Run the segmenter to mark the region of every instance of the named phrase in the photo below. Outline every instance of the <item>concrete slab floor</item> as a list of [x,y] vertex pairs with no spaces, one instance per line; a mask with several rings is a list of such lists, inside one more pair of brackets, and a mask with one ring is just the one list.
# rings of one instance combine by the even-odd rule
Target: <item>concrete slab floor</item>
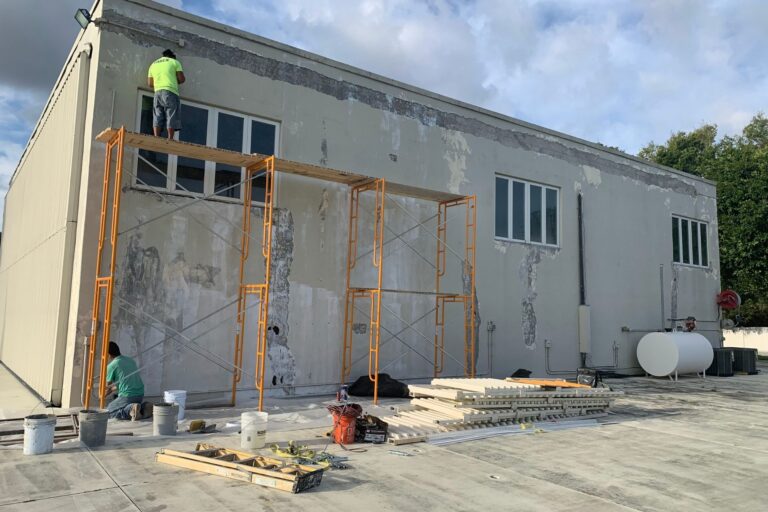
[[23,417],[35,413],[42,413],[45,411],[52,414],[58,413],[59,409],[55,408],[50,408],[46,409],[43,402],[4,365],[0,361],[0,419]]
[[[295,495],[154,463],[154,454],[163,447],[190,451],[199,440],[236,448],[239,442],[236,426],[225,427],[239,412],[233,409],[189,410],[188,417],[216,421],[225,431],[202,436],[151,437],[149,421],[110,423],[109,432],[133,431],[134,438],[110,437],[105,447],[88,451],[74,441],[58,444],[52,454],[26,458],[18,448],[0,449],[0,511],[100,510],[127,511],[250,509],[254,510],[319,509],[364,507],[382,511],[417,510],[469,511],[474,510],[574,511],[765,510],[763,486],[768,474],[768,365],[761,364],[761,375],[701,379],[686,376],[678,382],[649,378],[611,379],[608,384],[627,393],[600,426],[538,434],[509,436],[438,447],[421,443],[396,448],[412,456],[396,456],[387,445],[364,445],[366,452],[345,452],[337,445],[329,445],[329,453],[349,456],[352,469],[327,471],[319,488]],[[274,407],[267,442],[300,441],[321,449],[328,444],[324,434],[331,423],[319,401],[281,399],[268,402]],[[386,406],[375,409],[378,414],[389,414]]]

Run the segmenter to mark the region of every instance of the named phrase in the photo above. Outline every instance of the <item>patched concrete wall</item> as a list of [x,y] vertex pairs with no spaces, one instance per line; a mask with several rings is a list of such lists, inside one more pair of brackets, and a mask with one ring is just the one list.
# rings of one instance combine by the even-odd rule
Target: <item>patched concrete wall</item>
[[764,356],[768,355],[768,328],[764,327],[756,327],[752,328],[723,329],[723,347],[757,348],[758,354]]
[[[182,98],[280,122],[279,156],[439,190],[478,196],[477,275],[478,373],[489,370],[487,321],[493,321],[493,376],[504,376],[521,367],[546,375],[545,344],[549,340],[549,370],[573,370],[579,365],[577,308],[579,304],[577,194],[584,194],[586,302],[592,305],[592,350],[588,363],[612,366],[614,341],[619,347],[619,367],[628,371],[637,366],[634,351],[643,331],[662,327],[661,296],[667,317],[715,318],[714,294],[720,289],[715,191],[711,183],[420,90],[142,0],[105,0],[92,131],[97,132],[110,124],[136,129],[137,99],[145,83],[147,67],[166,46],[175,48],[187,74]],[[237,297],[239,206],[208,200],[121,235],[117,291],[126,308],[151,321],[152,328],[123,309],[115,315],[115,336],[131,353],[139,355],[151,394],[170,387],[205,392],[226,391],[234,336],[234,308],[229,306],[192,327],[188,327]],[[339,380],[347,247],[348,189],[334,184],[282,174],[278,177],[267,380],[274,392],[292,394],[328,389]],[[542,183],[560,189],[560,246],[555,249],[494,239],[494,178],[496,174]],[[426,291],[434,288],[435,219],[416,229],[414,218],[429,219],[437,212],[434,204],[399,197],[388,203],[384,287]],[[386,294],[380,365],[396,378],[424,378],[432,375],[433,298]],[[705,269],[672,265],[671,214],[709,221],[710,267]],[[134,189],[129,173],[125,178],[121,232],[173,208],[166,200],[182,204],[193,200]],[[363,199],[359,257],[352,283],[360,287],[374,282],[370,256],[372,196]],[[463,359],[461,324],[463,312],[458,304],[450,313],[445,375],[460,375]],[[365,303],[356,315],[353,378],[367,373]],[[82,242],[82,291],[91,289],[96,229],[88,224]],[[448,276],[443,289],[461,291],[468,287],[461,258],[448,253]],[[448,239],[457,254],[462,255],[463,212],[454,212]],[[165,341],[167,327],[198,338],[198,352]],[[93,178],[85,218],[98,218],[98,184]],[[103,148],[95,144],[90,153],[90,175],[99,176]],[[77,325],[90,315],[90,294],[80,294]],[[246,373],[253,372],[253,344],[245,346]],[[261,212],[254,210],[254,234],[259,239]],[[254,278],[260,276],[257,258],[248,267]],[[252,387],[252,379],[245,375],[241,387]],[[704,332],[715,343],[720,334]],[[136,165],[128,154],[127,169]],[[405,325],[418,319],[414,330]]]

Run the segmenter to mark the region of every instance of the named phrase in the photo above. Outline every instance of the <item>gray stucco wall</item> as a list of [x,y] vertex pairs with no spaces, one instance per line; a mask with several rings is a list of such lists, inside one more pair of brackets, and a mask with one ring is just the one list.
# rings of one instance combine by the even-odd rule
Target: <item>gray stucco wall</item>
[[[586,294],[592,309],[592,364],[612,365],[614,341],[619,345],[619,368],[635,367],[634,347],[642,334],[621,329],[656,329],[661,325],[659,267],[663,264],[665,316],[716,317],[713,297],[719,289],[716,202],[713,184],[462,104],[140,0],[105,0],[98,55],[98,72],[91,129],[94,134],[111,124],[136,129],[137,99],[149,65],[166,46],[175,47],[189,79],[182,87],[182,98],[280,122],[279,156],[449,192],[478,195],[477,288],[479,312],[478,373],[488,372],[487,321],[493,321],[493,375],[502,377],[521,367],[545,375],[545,340],[550,341],[550,368],[572,370],[579,364],[577,307],[579,303],[577,193],[584,194]],[[346,187],[280,174],[278,181],[271,325],[279,326],[279,334],[270,331],[267,379],[279,393],[312,392],[338,382],[345,282],[348,194]],[[165,324],[179,330],[235,299],[237,283],[240,207],[209,200],[122,235],[120,242],[117,294],[126,301],[115,316],[115,338],[129,355],[139,353],[164,339]],[[197,341],[207,358],[169,341],[139,355],[150,394],[172,387],[201,392],[226,391],[230,377],[221,360],[231,360],[235,310],[230,307],[184,332],[191,337],[213,328]],[[554,249],[494,239],[494,176],[498,174],[537,182],[560,188],[560,246]],[[672,265],[671,214],[709,221],[709,270]],[[82,256],[79,290],[91,290],[103,145],[89,144],[89,191],[80,248]],[[399,240],[388,243],[384,287],[428,290],[433,288],[434,270]],[[155,193],[133,189],[130,175],[125,180],[121,231],[173,208]],[[397,340],[386,343],[380,359],[395,378],[430,377],[431,365]],[[434,307],[429,297],[386,296],[384,326],[395,334],[405,326],[389,310],[410,322]],[[431,358],[432,315],[401,336],[424,355]],[[404,238],[430,260],[435,252],[434,219],[427,226],[409,232]],[[90,293],[80,293],[77,314],[71,318],[70,344],[83,337],[90,312]],[[462,350],[459,330],[454,329],[449,337],[446,375],[459,375]],[[398,234],[416,223],[392,204],[387,210],[387,225]],[[393,198],[422,220],[435,214],[434,204]],[[451,255],[447,288],[462,289],[460,261]],[[360,255],[370,248],[371,217],[363,215]],[[360,260],[354,282],[364,285],[373,277],[367,260]],[[462,217],[448,232],[453,247],[461,254]],[[253,346],[245,348],[246,373],[253,372]],[[356,337],[355,360],[364,355],[365,335]],[[368,371],[365,358],[353,367],[353,378]],[[68,359],[74,390],[79,359]],[[260,234],[260,213],[254,212],[254,237]],[[155,328],[136,320],[129,310],[154,322]],[[457,326],[461,315],[456,305],[449,326]],[[166,196],[179,205],[191,199]],[[242,387],[253,387],[250,377],[244,376]],[[715,343],[720,333],[704,332]],[[127,169],[133,170],[133,157],[127,155]],[[184,40],[182,49],[170,42]],[[373,208],[367,198],[363,210]]]

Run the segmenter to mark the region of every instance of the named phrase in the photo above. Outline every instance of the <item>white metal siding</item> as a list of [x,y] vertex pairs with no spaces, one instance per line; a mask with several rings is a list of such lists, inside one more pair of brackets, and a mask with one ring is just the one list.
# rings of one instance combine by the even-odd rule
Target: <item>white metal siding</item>
[[26,152],[6,197],[5,210],[5,229],[0,260],[0,292],[2,339],[0,346],[0,359],[44,398],[50,399],[57,380],[61,380],[61,375],[56,375],[54,358],[57,338],[66,336],[66,332],[59,332],[63,271],[71,272],[71,267],[64,270],[65,241],[68,235],[68,205],[72,175],[73,139],[76,117],[79,68],[84,63],[76,59],[62,85],[58,96],[52,104]]

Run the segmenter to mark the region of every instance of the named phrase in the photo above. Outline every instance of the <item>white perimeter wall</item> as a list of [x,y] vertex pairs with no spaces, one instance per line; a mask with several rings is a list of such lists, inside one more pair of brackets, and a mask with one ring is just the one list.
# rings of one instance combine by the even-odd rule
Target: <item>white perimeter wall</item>
[[768,327],[753,327],[751,328],[744,328],[723,330],[724,341],[723,346],[728,347],[757,348],[759,355],[764,355],[768,356]]

